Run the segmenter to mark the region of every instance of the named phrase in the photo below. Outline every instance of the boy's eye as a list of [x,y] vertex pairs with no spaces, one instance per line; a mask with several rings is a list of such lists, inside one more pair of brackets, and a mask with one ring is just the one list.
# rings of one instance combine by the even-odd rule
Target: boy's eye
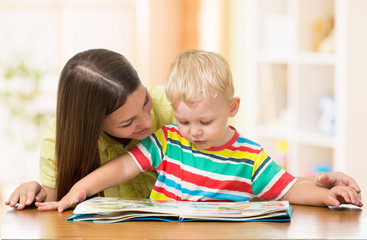
[[203,125],[207,125],[211,124],[213,120],[209,121],[201,121],[202,126]]

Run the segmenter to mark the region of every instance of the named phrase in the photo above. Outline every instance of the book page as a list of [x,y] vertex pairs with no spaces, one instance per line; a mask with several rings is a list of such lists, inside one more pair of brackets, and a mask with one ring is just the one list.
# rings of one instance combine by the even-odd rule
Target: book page
[[175,201],[160,201],[145,199],[125,199],[117,198],[97,197],[88,200],[77,205],[74,211],[74,214],[97,214],[104,215],[112,213],[117,213],[114,215],[120,215],[126,213],[132,213],[136,214],[141,213],[156,213],[174,215],[184,218],[222,217],[225,218],[240,218],[258,216],[274,212],[283,212],[287,210],[289,206],[288,201],[275,201],[253,202],[197,202]]

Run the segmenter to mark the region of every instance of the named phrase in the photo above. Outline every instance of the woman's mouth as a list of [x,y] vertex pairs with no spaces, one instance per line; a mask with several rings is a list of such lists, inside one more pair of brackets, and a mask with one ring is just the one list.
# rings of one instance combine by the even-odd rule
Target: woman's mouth
[[144,135],[148,133],[149,131],[150,133],[150,128],[146,128],[140,131],[134,133],[136,134],[139,135]]

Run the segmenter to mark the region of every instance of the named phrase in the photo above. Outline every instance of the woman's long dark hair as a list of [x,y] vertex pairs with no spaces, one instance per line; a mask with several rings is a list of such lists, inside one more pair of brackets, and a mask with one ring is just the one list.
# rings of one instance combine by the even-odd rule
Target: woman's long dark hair
[[141,83],[136,71],[125,57],[117,53],[104,49],[92,49],[77,54],[68,61],[62,71],[59,81],[57,99],[56,140],[56,149],[57,173],[56,177],[57,191],[57,199],[60,200],[70,189],[76,182],[100,166],[100,158],[98,146],[98,142],[102,129],[102,123],[105,117],[116,110],[126,102],[127,97],[139,87]]

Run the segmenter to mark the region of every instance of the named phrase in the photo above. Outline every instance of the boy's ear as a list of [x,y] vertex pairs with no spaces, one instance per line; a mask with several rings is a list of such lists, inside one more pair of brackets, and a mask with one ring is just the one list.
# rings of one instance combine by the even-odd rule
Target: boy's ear
[[230,108],[229,117],[234,117],[237,113],[239,109],[240,103],[240,98],[238,97],[234,97],[231,101]]

